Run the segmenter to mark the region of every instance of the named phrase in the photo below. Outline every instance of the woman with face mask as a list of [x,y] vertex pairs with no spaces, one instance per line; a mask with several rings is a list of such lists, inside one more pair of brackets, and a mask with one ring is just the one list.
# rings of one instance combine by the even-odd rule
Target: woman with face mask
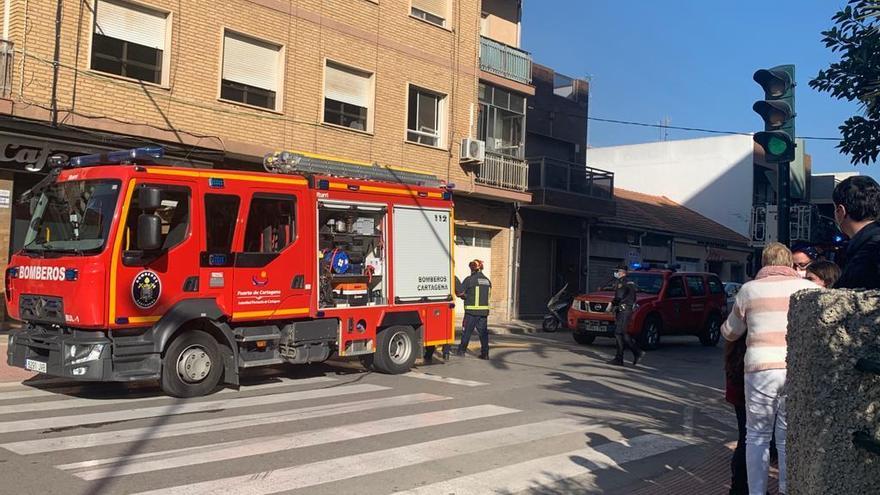
[[807,274],[807,268],[817,259],[817,254],[814,248],[809,246],[794,247],[792,254],[793,267],[801,278],[806,278]]

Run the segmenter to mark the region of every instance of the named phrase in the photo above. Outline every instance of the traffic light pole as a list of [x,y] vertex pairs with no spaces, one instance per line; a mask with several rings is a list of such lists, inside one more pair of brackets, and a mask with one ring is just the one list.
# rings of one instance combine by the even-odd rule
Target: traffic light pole
[[790,225],[790,162],[780,162],[777,166],[777,202],[778,208],[777,241],[788,246],[790,242],[790,234],[791,230]]

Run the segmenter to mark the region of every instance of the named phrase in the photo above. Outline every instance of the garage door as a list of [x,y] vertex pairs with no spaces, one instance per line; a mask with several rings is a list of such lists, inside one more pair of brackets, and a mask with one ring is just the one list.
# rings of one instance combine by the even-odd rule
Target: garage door
[[[475,259],[483,260],[484,268],[484,273],[487,277],[492,278],[491,263],[491,241],[495,232],[479,229],[456,227],[455,232],[455,273],[457,278],[462,281],[470,275],[469,262]],[[456,297],[456,316],[460,318],[463,316],[463,301]],[[496,285],[493,290],[499,290]]]

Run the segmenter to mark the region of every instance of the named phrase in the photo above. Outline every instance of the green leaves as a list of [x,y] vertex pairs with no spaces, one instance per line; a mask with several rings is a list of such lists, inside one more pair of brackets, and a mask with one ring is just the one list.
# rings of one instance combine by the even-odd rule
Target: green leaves
[[833,16],[834,27],[821,33],[823,43],[834,53],[840,53],[840,60],[831,64],[827,69],[819,71],[818,75],[808,83],[810,87],[822,92],[829,92],[834,98],[860,102],[863,115],[851,117],[840,126],[842,139],[838,146],[841,151],[849,155],[853,164],[862,163],[866,164],[876,162],[880,149],[880,0],[849,0],[848,5]]

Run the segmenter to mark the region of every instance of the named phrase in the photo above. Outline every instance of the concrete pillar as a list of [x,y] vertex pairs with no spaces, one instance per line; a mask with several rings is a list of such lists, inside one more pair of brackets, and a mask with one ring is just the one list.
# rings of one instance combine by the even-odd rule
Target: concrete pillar
[[862,432],[875,441],[880,441],[880,376],[859,371],[854,366],[859,359],[880,360],[880,292],[830,291],[804,291],[794,296],[789,312],[787,393],[788,419],[788,495],[821,494],[860,494],[877,493],[880,488],[880,455],[853,446],[853,432]]

